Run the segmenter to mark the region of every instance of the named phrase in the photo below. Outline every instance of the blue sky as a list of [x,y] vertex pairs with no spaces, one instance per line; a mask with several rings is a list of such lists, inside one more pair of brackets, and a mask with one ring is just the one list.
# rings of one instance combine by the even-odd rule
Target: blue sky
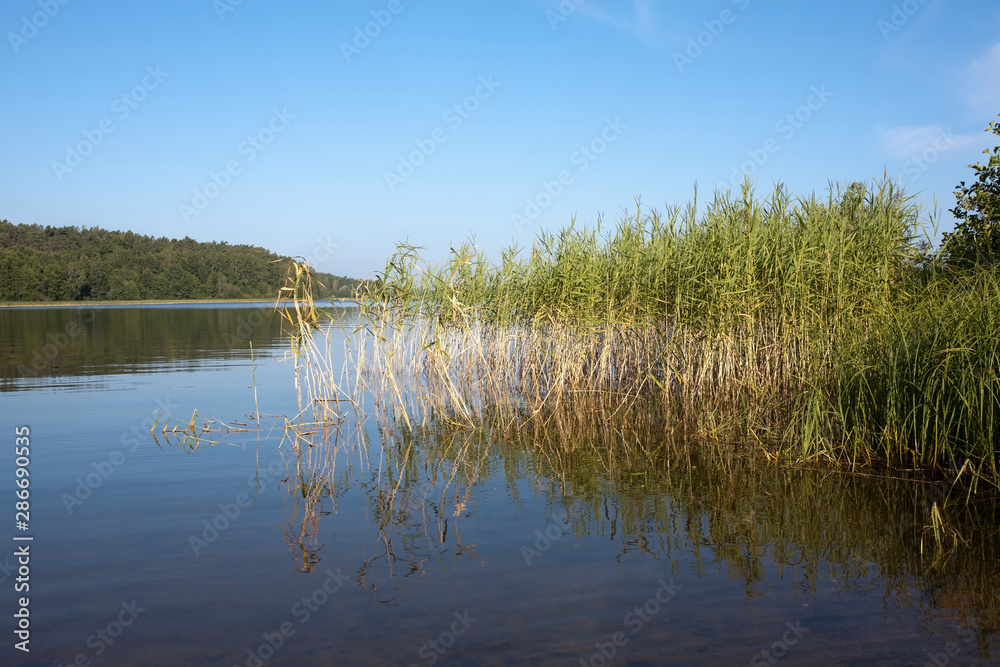
[[361,277],[381,268],[398,240],[425,246],[428,258],[444,258],[450,245],[470,235],[493,254],[509,243],[529,244],[539,229],[617,216],[637,198],[655,208],[690,200],[697,180],[702,200],[749,169],[764,190],[779,180],[798,193],[823,192],[828,184],[890,175],[942,213],[941,228],[950,228],[954,188],[990,141],[985,125],[1000,112],[1000,4],[990,0],[845,0],[837,3],[743,0],[700,2],[565,0],[299,2],[288,0],[177,0],[161,1],[7,0],[0,8],[0,72],[7,92],[1,110],[0,217],[15,222],[128,229],[150,235],[257,244],[283,254],[304,256],[322,270]]

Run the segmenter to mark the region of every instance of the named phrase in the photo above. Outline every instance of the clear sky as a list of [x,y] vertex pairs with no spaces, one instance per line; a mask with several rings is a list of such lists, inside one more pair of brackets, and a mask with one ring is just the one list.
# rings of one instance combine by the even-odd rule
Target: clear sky
[[1000,112],[1000,4],[993,0],[902,0],[658,2],[654,0],[395,0],[312,2],[288,0],[5,0],[0,7],[0,75],[5,95],[0,110],[0,216],[13,222],[129,229],[149,235],[257,244],[283,254],[304,256],[322,270],[361,278],[380,268],[398,240],[426,246],[427,257],[440,258],[468,235],[494,253],[511,242],[528,244],[540,228],[615,217],[638,196],[652,208],[689,200],[697,180],[701,199],[750,170],[763,190],[780,180],[797,193],[824,192],[828,184],[890,175],[942,211],[942,229],[950,228],[954,188],[991,140],[984,127]]

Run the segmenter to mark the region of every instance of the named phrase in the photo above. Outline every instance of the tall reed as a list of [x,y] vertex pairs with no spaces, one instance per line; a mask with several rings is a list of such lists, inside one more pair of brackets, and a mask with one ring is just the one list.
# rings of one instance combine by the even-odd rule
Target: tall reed
[[512,430],[538,420],[652,420],[660,432],[723,441],[748,442],[804,460],[819,458],[856,464],[884,463],[958,472],[996,484],[1000,407],[999,358],[996,333],[1000,309],[1000,281],[994,271],[959,279],[943,270],[926,248],[927,225],[914,199],[888,181],[831,188],[826,197],[793,197],[780,185],[765,197],[746,184],[738,193],[721,192],[701,210],[697,201],[661,212],[637,207],[609,227],[600,220],[595,230],[571,225],[557,232],[542,232],[529,250],[506,249],[496,263],[467,241],[439,265],[422,261],[416,247],[402,245],[360,296],[364,323],[352,345],[353,391],[372,391],[383,407],[398,412],[413,427],[441,418],[476,428],[487,418]]

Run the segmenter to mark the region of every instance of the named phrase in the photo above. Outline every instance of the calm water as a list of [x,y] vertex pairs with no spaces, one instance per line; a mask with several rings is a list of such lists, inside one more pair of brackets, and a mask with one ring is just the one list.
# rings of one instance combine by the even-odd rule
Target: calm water
[[[267,308],[137,308],[0,310],[0,412],[9,452],[0,468],[13,538],[14,426],[31,427],[31,653],[13,650],[13,545],[0,552],[6,642],[0,655],[4,665],[582,665],[851,665],[998,664],[998,513],[991,502],[946,512],[951,531],[935,544],[928,513],[948,492],[938,485],[767,466],[751,451],[708,451],[603,432],[586,438],[541,434],[515,441],[468,437],[440,429],[414,437],[394,423],[343,424],[342,430],[289,438],[280,418],[299,412],[279,319]],[[187,426],[196,410],[198,424],[215,417],[233,430],[206,432],[200,441],[161,429]],[[264,417],[255,427],[255,401]]]

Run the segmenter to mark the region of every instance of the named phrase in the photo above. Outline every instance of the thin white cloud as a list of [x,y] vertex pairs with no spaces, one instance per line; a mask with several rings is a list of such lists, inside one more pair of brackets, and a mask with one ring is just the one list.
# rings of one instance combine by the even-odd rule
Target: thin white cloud
[[[603,22],[639,35],[650,32],[655,24],[650,9],[648,1],[644,0],[632,0],[629,7],[621,14],[614,16],[599,7],[591,0],[580,5],[581,13]],[[616,8],[621,9],[620,4]]]
[[593,0],[540,0],[540,4],[552,11],[559,11],[559,7],[568,3],[575,8],[572,12],[609,25],[620,30],[631,33],[643,41],[655,41],[659,36],[659,28],[650,0],[632,0],[627,3],[606,3],[606,6],[613,7],[615,11],[609,11],[601,7],[599,2]]
[[[982,132],[967,134],[952,134],[950,127],[938,125],[912,125],[887,128],[876,128],[880,145],[889,156],[900,159],[912,159],[927,153],[971,146],[981,148],[989,144],[989,138]],[[957,96],[971,112],[990,120],[1000,113],[1000,41],[985,50],[981,56],[974,59],[962,68],[958,68],[954,81],[958,84]]]
[[1000,41],[989,49],[980,57],[973,60],[968,67],[965,77],[968,103],[978,113],[990,114],[991,117],[1000,114]]
[[939,150],[943,147],[950,149],[981,143],[981,138],[977,135],[953,134],[949,128],[938,125],[927,125],[925,126],[902,126],[880,130],[879,136],[881,145],[893,158],[907,159],[919,155],[926,150],[934,148]]

